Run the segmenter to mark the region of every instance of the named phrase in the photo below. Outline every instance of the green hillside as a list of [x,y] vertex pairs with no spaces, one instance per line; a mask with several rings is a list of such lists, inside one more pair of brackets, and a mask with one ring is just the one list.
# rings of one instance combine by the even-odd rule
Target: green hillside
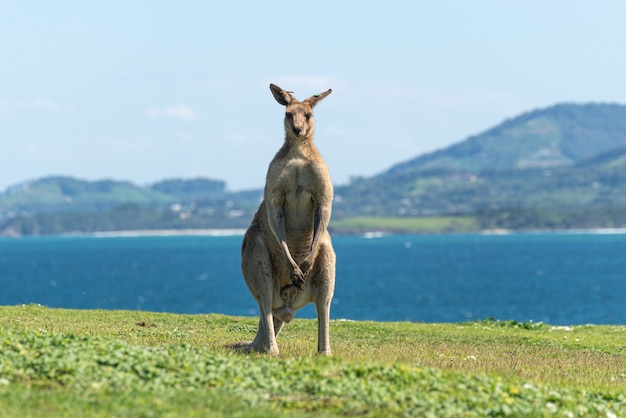
[[225,182],[203,179],[182,180],[178,179],[165,180],[150,186],[143,187],[124,181],[104,180],[92,182],[63,176],[51,176],[31,181],[25,182],[10,188],[0,195],[0,212],[9,210],[16,211],[22,210],[36,212],[97,210],[103,210],[129,203],[152,206],[175,203],[181,200],[190,200],[194,198],[203,198],[225,193]]
[[336,192],[339,198],[334,207],[335,218],[340,217],[368,216],[373,217],[396,216],[407,217],[474,216],[479,229],[505,228],[513,229],[626,228],[626,166],[623,153],[612,153],[613,158],[608,158],[608,153],[590,160],[586,160],[575,166],[533,169],[485,170],[477,173],[448,170],[406,170],[398,173],[390,172],[368,179],[355,180],[350,186],[338,188]]
[[626,106],[611,104],[588,104],[584,105],[562,104],[543,109],[536,110],[506,121],[495,127],[448,148],[414,158],[391,168],[388,173],[392,174],[416,169],[427,170],[437,169],[478,171],[522,168],[540,168],[566,166],[619,147],[626,147]]

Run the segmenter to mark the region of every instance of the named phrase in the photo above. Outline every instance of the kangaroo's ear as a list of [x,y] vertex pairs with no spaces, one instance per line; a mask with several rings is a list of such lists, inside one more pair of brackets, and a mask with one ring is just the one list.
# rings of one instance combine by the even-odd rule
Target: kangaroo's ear
[[332,89],[330,89],[325,92],[318,94],[316,94],[308,98],[307,98],[304,102],[310,103],[311,107],[315,107],[317,103],[324,99],[326,97],[331,93],[332,93]]
[[270,84],[270,89],[274,97],[279,104],[286,106],[297,101],[290,93],[293,92],[286,91],[274,84]]

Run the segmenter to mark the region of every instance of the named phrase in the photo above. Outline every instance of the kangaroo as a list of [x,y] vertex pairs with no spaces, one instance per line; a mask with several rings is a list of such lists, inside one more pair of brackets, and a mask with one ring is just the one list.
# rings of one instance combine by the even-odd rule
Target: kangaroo
[[248,351],[268,352],[274,355],[280,354],[276,339],[284,324],[292,321],[296,310],[311,302],[315,304],[318,322],[318,353],[330,356],[329,328],[330,306],[334,291],[335,275],[335,255],[327,228],[331,215],[333,188],[327,166],[313,142],[314,126],[313,107],[331,93],[331,89],[300,102],[290,92],[270,83],[270,89],[277,102],[286,107],[284,120],[285,136],[284,143],[271,162],[267,173],[263,199],[243,239],[241,268],[248,288],[258,304],[260,312],[259,326],[255,339],[251,342],[238,344],[237,347]]

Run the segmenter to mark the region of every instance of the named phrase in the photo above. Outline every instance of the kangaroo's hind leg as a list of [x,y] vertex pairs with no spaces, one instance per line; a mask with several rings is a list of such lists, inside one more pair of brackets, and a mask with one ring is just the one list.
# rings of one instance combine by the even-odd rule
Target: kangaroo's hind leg
[[314,287],[313,300],[317,312],[318,326],[318,353],[324,355],[331,355],[330,340],[329,332],[330,310],[331,303],[334,292],[335,278],[335,265],[336,257],[329,240],[321,245],[316,262],[313,280],[313,289]]
[[[264,238],[260,232],[256,231],[251,233],[246,234],[242,248],[242,271],[247,285],[252,295],[257,302],[260,312],[260,318],[259,325],[256,337],[249,347],[250,350],[262,352],[267,352],[276,355],[280,352],[276,341],[275,324],[272,312],[272,308],[274,288],[273,272],[270,254],[265,244]],[[279,329],[281,324],[277,324]]]

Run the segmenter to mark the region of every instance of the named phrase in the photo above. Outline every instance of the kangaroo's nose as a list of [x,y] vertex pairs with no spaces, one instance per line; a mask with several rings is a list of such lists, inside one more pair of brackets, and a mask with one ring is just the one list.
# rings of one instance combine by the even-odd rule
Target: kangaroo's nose
[[301,134],[302,130],[302,128],[298,127],[294,127],[293,130],[295,134],[299,136]]

